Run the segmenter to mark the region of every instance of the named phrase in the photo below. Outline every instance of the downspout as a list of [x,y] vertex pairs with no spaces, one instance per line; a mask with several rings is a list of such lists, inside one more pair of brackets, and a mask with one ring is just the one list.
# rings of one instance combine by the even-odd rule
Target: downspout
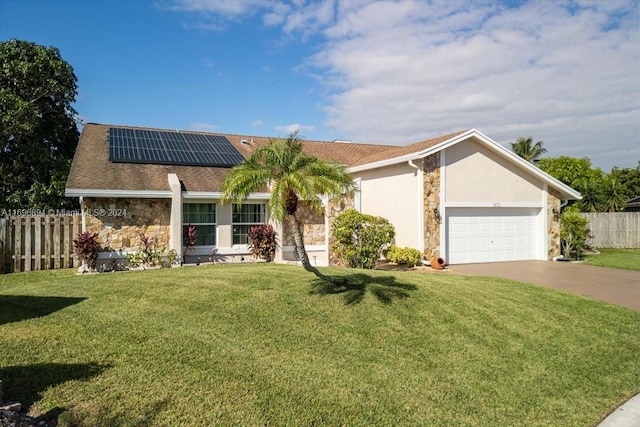
[[412,160],[408,160],[408,165],[416,170],[417,181],[418,189],[418,195],[419,199],[417,216],[418,222],[418,249],[422,252],[424,252],[424,217],[423,219],[424,211],[424,187],[422,173],[422,168],[415,164]]
[[81,221],[82,233],[86,232],[86,218],[85,216],[86,214],[84,206],[84,198],[85,197],[81,196],[79,197],[79,201],[81,212]]

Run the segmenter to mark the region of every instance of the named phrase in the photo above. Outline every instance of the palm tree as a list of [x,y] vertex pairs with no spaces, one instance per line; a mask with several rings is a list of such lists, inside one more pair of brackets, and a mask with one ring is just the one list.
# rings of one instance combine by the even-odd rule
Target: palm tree
[[300,221],[296,214],[299,201],[306,200],[312,208],[320,209],[321,205],[320,195],[325,195],[334,198],[350,194],[355,190],[354,182],[343,166],[329,164],[311,156],[304,155],[298,129],[285,139],[271,139],[269,145],[257,149],[247,160],[231,169],[223,184],[222,202],[232,202],[240,203],[251,194],[268,188],[272,191],[268,203],[271,217],[280,223],[287,218],[293,231],[297,254],[305,269],[322,279],[341,286],[347,283],[346,279],[326,276],[311,265],[304,244]]
[[605,197],[602,179],[599,177],[592,176],[590,177],[586,177],[578,181],[576,186],[579,190],[582,197],[576,204],[582,212],[600,212],[604,211],[605,205]]
[[520,136],[515,143],[511,143],[511,148],[514,153],[526,160],[530,162],[535,163],[539,158],[543,154],[548,151],[542,147],[543,143],[542,141],[539,141],[534,144],[533,143],[532,137],[524,138]]
[[629,197],[625,192],[625,188],[621,181],[614,177],[608,176],[603,182],[604,204],[605,210],[609,212],[618,212],[623,210]]

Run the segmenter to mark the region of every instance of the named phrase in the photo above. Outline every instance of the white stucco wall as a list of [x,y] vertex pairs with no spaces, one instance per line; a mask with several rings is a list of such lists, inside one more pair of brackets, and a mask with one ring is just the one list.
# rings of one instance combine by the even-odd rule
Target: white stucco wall
[[468,140],[455,145],[445,150],[446,168],[446,184],[444,198],[445,203],[496,203],[504,205],[523,204],[541,204],[542,182],[484,146],[472,140]]
[[421,172],[405,163],[359,173],[355,178],[360,178],[360,194],[361,212],[386,218],[394,225],[396,232],[396,244],[400,246],[407,246],[418,249],[422,249],[421,237],[419,232],[422,228],[421,219],[422,201],[420,197],[422,182]]

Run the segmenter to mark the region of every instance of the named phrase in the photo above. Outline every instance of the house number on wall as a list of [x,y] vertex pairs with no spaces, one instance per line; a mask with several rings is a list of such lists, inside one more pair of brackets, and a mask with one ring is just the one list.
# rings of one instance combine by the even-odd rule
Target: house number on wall
[[501,206],[501,203],[497,202],[494,202],[493,205],[493,207],[498,208]]

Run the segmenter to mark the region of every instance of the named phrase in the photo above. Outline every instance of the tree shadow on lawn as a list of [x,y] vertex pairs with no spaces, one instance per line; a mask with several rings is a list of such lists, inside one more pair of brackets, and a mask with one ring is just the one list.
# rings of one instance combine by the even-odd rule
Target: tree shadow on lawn
[[41,393],[50,387],[73,380],[86,380],[98,375],[105,370],[111,367],[110,365],[102,365],[94,363],[76,364],[45,363],[43,364],[35,364],[29,365],[0,367],[0,377],[3,383],[3,398],[6,400],[17,401],[23,404],[24,407],[29,407],[42,398]]
[[45,316],[62,309],[80,302],[86,299],[81,297],[54,297],[40,296],[18,295],[0,295],[0,325]]
[[323,296],[334,294],[342,294],[346,305],[361,303],[367,291],[371,293],[381,302],[385,304],[390,304],[395,299],[403,299],[409,296],[409,291],[413,291],[418,288],[416,285],[397,282],[394,276],[373,277],[363,273],[353,273],[344,276],[349,282],[345,285],[337,285],[320,279],[314,280],[311,284],[311,289],[310,294]]

